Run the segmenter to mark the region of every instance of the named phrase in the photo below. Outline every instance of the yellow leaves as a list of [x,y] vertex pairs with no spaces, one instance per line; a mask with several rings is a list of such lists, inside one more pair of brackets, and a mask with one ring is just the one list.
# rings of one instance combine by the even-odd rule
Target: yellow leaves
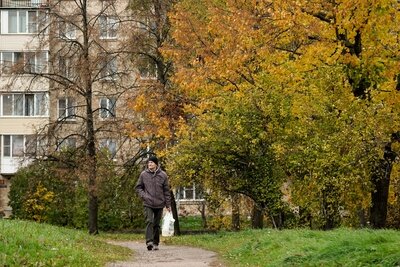
[[24,209],[30,217],[36,221],[40,222],[46,219],[46,212],[49,208],[49,205],[52,203],[55,196],[54,192],[50,191],[40,183],[39,183],[30,198],[27,199],[24,203]]
[[146,106],[147,102],[146,100],[146,96],[143,94],[141,94],[137,96],[132,104],[132,107],[134,111],[139,112],[144,110]]

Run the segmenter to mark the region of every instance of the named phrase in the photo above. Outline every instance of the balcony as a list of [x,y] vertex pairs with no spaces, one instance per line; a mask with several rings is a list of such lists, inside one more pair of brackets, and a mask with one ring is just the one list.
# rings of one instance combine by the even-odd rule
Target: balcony
[[33,8],[48,7],[48,0],[0,0],[0,8]]

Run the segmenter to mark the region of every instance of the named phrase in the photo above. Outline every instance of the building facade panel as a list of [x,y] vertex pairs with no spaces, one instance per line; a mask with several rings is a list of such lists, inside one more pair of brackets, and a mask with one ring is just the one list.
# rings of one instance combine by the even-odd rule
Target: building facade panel
[[33,39],[31,35],[22,34],[20,35],[4,34],[0,34],[0,51],[19,51],[32,50],[36,50],[39,44],[39,40],[37,39]]
[[38,129],[49,122],[48,118],[45,117],[41,118],[17,118],[13,117],[7,118],[2,117],[1,119],[0,117],[0,134],[33,134],[35,133],[35,129]]

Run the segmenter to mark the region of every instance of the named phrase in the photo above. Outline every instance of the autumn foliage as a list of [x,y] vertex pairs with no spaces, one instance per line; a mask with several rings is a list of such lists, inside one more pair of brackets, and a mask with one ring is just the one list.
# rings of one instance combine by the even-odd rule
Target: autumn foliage
[[[180,128],[179,143],[171,152],[169,159],[170,171],[179,183],[195,181],[216,190],[238,192],[249,196],[260,206],[271,212],[282,212],[284,205],[299,207],[300,213],[306,216],[313,226],[327,229],[343,224],[358,225],[371,214],[375,214],[378,202],[391,200],[390,205],[397,203],[397,172],[391,171],[398,169],[395,159],[398,148],[400,94],[398,90],[399,51],[399,6],[397,1],[379,0],[375,1],[353,0],[333,1],[195,0],[181,0],[170,14],[173,32],[173,44],[163,48],[164,54],[173,61],[175,74],[172,79],[179,94],[188,99],[183,109],[191,118]],[[285,205],[282,201],[281,187],[289,188]],[[381,181],[390,181],[390,187],[381,186]],[[381,222],[373,222],[374,226],[381,227]]]

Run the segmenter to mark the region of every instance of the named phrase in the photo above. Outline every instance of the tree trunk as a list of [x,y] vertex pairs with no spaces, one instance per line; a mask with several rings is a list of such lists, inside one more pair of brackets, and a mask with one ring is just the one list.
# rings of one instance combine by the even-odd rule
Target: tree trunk
[[88,170],[89,182],[89,234],[98,234],[98,207],[97,184],[97,168],[95,128],[93,114],[93,96],[92,85],[90,52],[90,47],[89,40],[90,36],[88,22],[87,0],[83,0],[81,4],[83,18],[83,48],[84,68],[83,78],[85,95],[86,105],[86,135],[87,140],[86,149],[89,160]]
[[387,205],[389,188],[390,180],[390,174],[391,164],[387,163],[386,164],[382,164],[381,168],[385,168],[385,173],[387,172],[389,173],[381,175],[378,173],[372,175],[372,181],[374,185],[374,189],[371,194],[371,198],[372,204],[370,211],[370,223],[373,228],[384,228],[386,224],[387,210]]
[[280,212],[275,215],[271,216],[272,221],[273,220],[275,228],[278,229],[282,229],[284,225],[285,215],[283,211],[278,211]]
[[[373,228],[382,228],[386,226],[387,209],[388,193],[390,181],[390,175],[394,158],[393,159],[394,153],[391,148],[391,144],[394,140],[399,141],[398,133],[392,135],[392,141],[385,146],[384,159],[378,162],[378,166],[372,175],[371,179],[373,186],[373,190],[371,193],[371,197],[372,205],[370,211],[370,222]],[[358,98],[369,101],[370,99],[369,89],[371,85],[371,83],[368,76],[362,75],[361,78],[353,79],[353,73],[349,72],[348,75],[350,83],[353,89],[353,94]],[[337,31],[337,37],[349,50],[350,54],[361,58],[361,53],[363,48],[361,34],[360,30],[357,30],[354,38],[354,42],[348,42],[349,40],[348,36]],[[399,79],[397,76],[397,82],[396,89],[399,88]],[[354,70],[350,65],[349,70]]]
[[233,193],[232,196],[231,204],[232,206],[232,222],[231,227],[233,231],[239,231],[240,229],[240,195],[236,193]]
[[371,197],[372,205],[370,211],[370,223],[373,228],[383,228],[386,226],[386,222],[388,205],[388,198],[390,181],[390,177],[392,169],[393,163],[397,155],[391,150],[392,141],[385,146],[384,159],[380,161],[375,172],[373,174],[371,179],[375,189],[371,193]]
[[202,221],[202,225],[203,229],[206,229],[207,227],[207,221],[205,209],[206,205],[207,204],[203,201],[202,200],[201,206],[201,210],[200,210]]
[[262,229],[263,227],[263,210],[255,204],[254,204],[252,212],[252,228],[255,229]]
[[366,227],[367,225],[367,218],[365,210],[361,208],[360,207],[357,213],[359,218],[360,227]]
[[93,182],[90,182],[91,186],[89,186],[93,189],[89,189],[89,234],[98,234],[98,226],[97,222],[98,212],[98,198],[93,187],[95,186]]
[[174,235],[179,235],[181,234],[180,229],[178,214],[177,209],[176,203],[173,191],[171,189],[170,193],[171,197],[171,209],[173,216],[174,220],[175,218],[174,227]]
[[386,227],[386,223],[388,204],[387,205],[388,199],[391,170],[392,170],[393,162],[396,156],[391,147],[391,143],[388,143],[385,147],[384,158],[379,163],[376,169],[373,173],[371,178],[374,186],[373,190],[371,193],[371,201],[372,203],[370,211],[370,222],[372,227],[377,229]]
[[[97,184],[97,164],[95,147],[94,138],[94,131],[88,130],[89,141],[88,144],[89,163],[88,170],[88,182],[89,186],[88,190],[89,200],[89,234],[98,234],[98,207]],[[93,130],[93,123],[91,126]]]
[[338,204],[336,200],[335,194],[336,190],[334,186],[330,184],[326,184],[326,189],[322,191],[321,202],[322,200],[321,207],[321,212],[323,216],[323,222],[322,229],[325,230],[329,230],[333,229],[339,225],[340,221],[340,217]]

